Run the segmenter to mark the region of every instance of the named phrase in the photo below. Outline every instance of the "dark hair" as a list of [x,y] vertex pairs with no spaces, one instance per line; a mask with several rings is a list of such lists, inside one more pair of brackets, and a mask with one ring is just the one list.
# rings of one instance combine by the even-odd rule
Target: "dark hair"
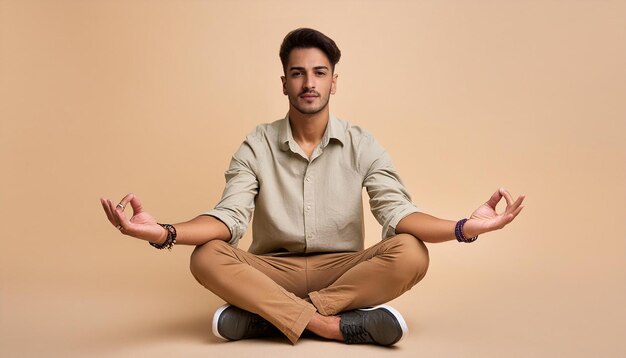
[[341,52],[333,40],[319,31],[308,28],[299,28],[288,33],[281,44],[281,45],[279,54],[285,73],[291,51],[298,48],[317,48],[325,54],[331,63],[333,71],[341,56]]

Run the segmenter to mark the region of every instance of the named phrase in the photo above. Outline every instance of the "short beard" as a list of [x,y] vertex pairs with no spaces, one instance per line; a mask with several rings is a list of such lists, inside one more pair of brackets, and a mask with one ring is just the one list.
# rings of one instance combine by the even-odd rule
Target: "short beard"
[[[289,101],[291,105],[292,108],[296,109],[299,113],[309,115],[311,115],[319,113],[328,107],[330,98],[330,91],[326,97],[326,101],[319,108],[310,110],[304,110],[306,109],[300,107],[298,104],[297,97],[295,100],[290,97],[289,96]],[[301,95],[300,93],[298,97]]]

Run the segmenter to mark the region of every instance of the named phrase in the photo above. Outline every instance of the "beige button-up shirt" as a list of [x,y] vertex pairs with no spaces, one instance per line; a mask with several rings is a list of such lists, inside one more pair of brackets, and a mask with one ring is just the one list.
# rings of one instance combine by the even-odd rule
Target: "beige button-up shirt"
[[294,140],[288,118],[257,126],[247,137],[233,157],[226,173],[226,186],[220,201],[214,209],[203,214],[215,217],[227,225],[232,235],[229,244],[236,245],[245,232],[254,211],[253,239],[249,252],[257,254],[338,252],[363,250],[364,244],[364,224],[362,198],[363,187],[367,189],[371,211],[382,227],[382,239],[395,235],[395,228],[400,220],[410,214],[418,211],[402,183],[387,152],[375,141],[371,134],[331,115],[321,142],[309,158]]

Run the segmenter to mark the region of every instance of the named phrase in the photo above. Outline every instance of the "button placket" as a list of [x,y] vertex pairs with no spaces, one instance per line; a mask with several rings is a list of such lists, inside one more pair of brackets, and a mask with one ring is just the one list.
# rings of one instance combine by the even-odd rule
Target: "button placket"
[[303,186],[304,190],[303,204],[305,237],[305,245],[307,250],[313,246],[312,243],[315,237],[315,231],[314,196],[315,193],[314,188],[313,163],[309,163],[304,174]]

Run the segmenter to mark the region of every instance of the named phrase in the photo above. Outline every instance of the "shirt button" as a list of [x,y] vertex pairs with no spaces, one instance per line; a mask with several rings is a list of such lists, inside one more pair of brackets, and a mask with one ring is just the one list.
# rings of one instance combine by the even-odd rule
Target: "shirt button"
[[311,208],[311,206],[309,205],[305,208],[308,210],[312,209]]
[[307,182],[310,182],[311,180],[310,176],[309,178],[308,176],[306,179]]
[[310,239],[314,236],[312,234],[308,234],[307,237],[308,238]]

